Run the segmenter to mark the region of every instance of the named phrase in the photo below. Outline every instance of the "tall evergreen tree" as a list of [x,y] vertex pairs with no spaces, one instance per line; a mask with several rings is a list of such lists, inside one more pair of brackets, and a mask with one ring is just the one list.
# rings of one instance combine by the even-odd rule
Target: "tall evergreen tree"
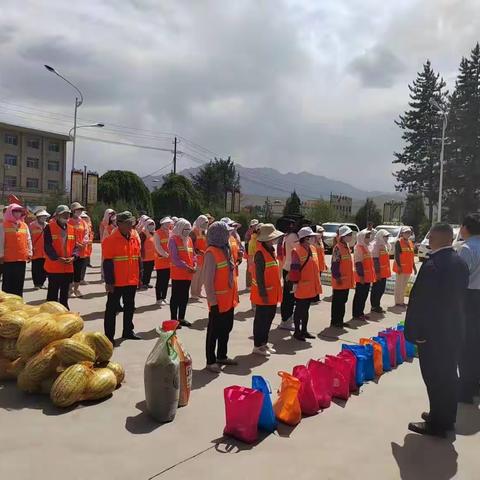
[[462,58],[454,92],[451,99],[451,106],[448,121],[448,131],[449,143],[446,150],[445,189],[445,201],[449,219],[453,222],[459,223],[465,214],[479,209],[480,205],[480,46],[478,42],[471,52],[470,59]]
[[433,217],[433,209],[438,200],[439,178],[439,157],[440,153],[442,121],[439,117],[437,109],[429,102],[431,98],[441,104],[445,104],[447,93],[445,89],[446,84],[440,76],[432,70],[430,60],[423,65],[423,71],[418,73],[412,85],[409,85],[410,95],[409,109],[395,122],[403,131],[402,135],[405,145],[402,153],[394,153],[395,159],[392,163],[404,166],[394,174],[397,181],[396,190],[425,195],[428,204],[430,222]]
[[301,214],[301,201],[295,190],[294,190],[291,195],[287,200],[283,212],[284,215],[287,216],[290,214]]
[[425,208],[422,195],[416,194],[409,194],[406,199],[405,208],[402,218],[402,222],[406,225],[411,226],[417,236],[421,233],[421,227],[424,223],[426,219]]
[[361,230],[362,229],[366,228],[369,222],[371,222],[375,225],[379,225],[382,221],[382,214],[372,199],[367,198],[364,205],[359,209],[355,216],[355,221]]

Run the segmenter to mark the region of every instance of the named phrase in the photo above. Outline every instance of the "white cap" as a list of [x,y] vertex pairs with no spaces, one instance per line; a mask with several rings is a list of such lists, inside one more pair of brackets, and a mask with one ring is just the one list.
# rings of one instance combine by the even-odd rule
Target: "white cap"
[[324,227],[320,225],[317,225],[316,227],[316,231],[317,233],[321,233],[325,231]]
[[353,232],[351,228],[345,225],[344,225],[340,227],[338,233],[339,236],[342,237],[349,235]]
[[408,226],[402,226],[400,232],[401,234],[409,232],[411,233],[412,232],[412,228]]
[[308,227],[304,227],[300,229],[298,233],[298,236],[300,240],[307,237],[315,236],[319,236],[319,234],[314,232],[313,232],[312,228]]
[[83,211],[81,215],[81,218],[89,218],[89,216],[86,211]]
[[259,224],[259,221],[256,219],[252,219],[250,222],[250,226],[252,227]]
[[167,216],[167,217],[162,218],[160,221],[160,223],[161,225],[167,223],[174,223],[174,222],[171,218]]
[[51,216],[47,211],[42,209],[42,210],[37,211],[35,214],[36,217],[43,216],[49,217]]

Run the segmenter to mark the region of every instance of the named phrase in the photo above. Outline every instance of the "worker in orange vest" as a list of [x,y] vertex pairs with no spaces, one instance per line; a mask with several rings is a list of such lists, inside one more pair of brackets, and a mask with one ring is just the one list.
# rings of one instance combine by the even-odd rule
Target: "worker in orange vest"
[[82,268],[81,279],[80,285],[89,285],[88,281],[85,280],[87,268],[89,267],[92,268],[91,261],[91,256],[93,251],[94,231],[92,222],[90,216],[84,211],[81,215],[82,220],[84,220],[88,228],[89,242],[86,246],[85,251],[86,258]]
[[79,247],[77,246],[74,227],[69,222],[71,211],[67,205],[59,205],[56,209],[54,217],[46,226],[43,232],[45,254],[46,254],[44,267],[48,277],[48,284],[47,301],[55,301],[60,303],[68,309],[68,305],[69,289],[73,279],[74,266],[74,262],[79,253]]
[[375,240],[372,249],[372,255],[374,263],[376,279],[372,287],[370,296],[372,312],[383,314],[385,311],[381,306],[381,300],[385,291],[387,279],[391,277],[390,257],[388,247],[389,232],[381,228],[375,235]]
[[140,233],[141,248],[141,252],[143,268],[142,278],[140,290],[146,290],[153,287],[150,283],[155,261],[155,251],[154,236],[156,227],[154,219],[148,218],[144,223],[143,228]]
[[343,328],[346,304],[348,300],[349,290],[355,288],[353,262],[350,247],[353,237],[353,232],[350,227],[343,225],[339,229],[337,235],[337,241],[333,247],[331,264],[332,282],[332,287],[333,291],[331,309],[331,327],[336,328]]
[[191,296],[194,298],[200,298],[203,284],[203,269],[204,257],[207,246],[206,234],[209,223],[208,217],[205,215],[200,215],[195,221],[190,236],[192,240],[195,254],[197,259],[197,269],[192,279],[191,288]]
[[264,224],[260,227],[257,239],[257,251],[254,258],[254,263],[255,267],[252,271],[252,283],[250,295],[251,302],[256,305],[253,329],[254,344],[253,353],[262,356],[269,356],[276,352],[274,348],[268,344],[269,334],[272,322],[276,314],[277,306],[282,302],[282,287],[280,277],[280,269],[278,261],[276,257],[274,245],[283,236],[283,232],[276,230],[273,224]]
[[[328,267],[326,265],[325,253],[325,249],[323,241],[323,235],[324,229],[321,225],[317,225],[314,230],[318,235],[316,239],[315,247],[317,252],[317,257],[320,274],[320,279],[322,272],[328,271]],[[312,303],[313,305],[320,303],[320,296],[318,295]]]
[[112,209],[106,209],[102,220],[100,224],[99,232],[100,236],[100,240],[101,242],[107,237],[111,234],[116,227],[116,212]]
[[322,293],[317,253],[315,246],[318,235],[309,227],[303,227],[298,232],[298,243],[293,249],[291,253],[291,261],[290,270],[288,276],[288,281],[292,282],[295,299],[294,324],[295,328],[293,337],[300,341],[316,338],[308,332],[309,309],[312,302],[316,297]]
[[50,215],[46,210],[40,209],[35,214],[36,220],[35,220],[29,224],[29,228],[31,237],[33,254],[31,267],[32,271],[32,279],[35,289],[38,290],[44,288],[44,285],[47,278],[47,274],[44,268],[45,258],[44,241],[44,237],[43,233]]
[[157,275],[155,290],[156,288],[156,297],[157,305],[162,306],[167,304],[166,300],[169,281],[170,279],[170,263],[168,246],[171,228],[173,226],[173,222],[170,217],[165,217],[160,220],[160,227],[156,232],[154,236],[155,254],[155,268]]
[[32,246],[30,232],[27,225],[24,220],[26,215],[26,210],[20,205],[14,203],[8,206],[4,214],[4,218],[3,225],[0,226],[0,263],[3,263],[3,275],[2,290],[7,293],[23,296],[23,292],[26,268],[26,264],[30,259],[32,255]]
[[136,292],[141,280],[141,248],[139,236],[133,233],[136,220],[131,212],[125,211],[117,215],[117,229],[103,241],[102,246],[103,264],[106,288],[108,295],[104,320],[105,335],[114,343],[116,316],[121,298],[123,301],[123,329],[122,338],[136,340],[141,339],[134,332],[133,316],[134,316]]
[[189,294],[191,283],[193,276],[196,271],[196,258],[190,233],[192,229],[190,222],[183,218],[179,218],[175,224],[168,245],[170,261],[170,274],[172,281],[170,307],[171,319],[179,321],[180,326],[191,326],[191,323],[185,319],[186,310],[189,298]]
[[401,227],[400,236],[395,245],[395,253],[393,266],[393,270],[396,274],[395,283],[395,288],[394,293],[396,306],[406,307],[404,300],[406,288],[412,273],[418,274],[415,263],[415,255],[413,242],[411,241],[412,231],[410,227],[405,226]]
[[[238,280],[239,272],[238,266],[242,263],[243,259],[244,251],[241,241],[240,237],[237,230],[241,227],[241,224],[227,217],[221,219],[222,222],[226,223],[229,228],[230,233],[229,240],[229,244],[234,262],[236,267],[235,270],[235,274]],[[253,267],[252,272],[253,274]]]
[[229,227],[222,221],[212,223],[207,233],[208,246],[205,257],[204,272],[204,278],[209,310],[209,320],[207,329],[206,344],[207,369],[215,373],[221,373],[221,365],[237,365],[236,361],[227,357],[229,335],[233,327],[234,315],[234,309],[238,302],[238,290],[235,272],[235,265],[229,246]]
[[371,239],[372,232],[366,229],[358,233],[354,250],[355,282],[356,282],[355,291],[355,295],[353,301],[353,318],[359,320],[368,320],[369,316],[364,314],[365,305],[371,286],[375,281],[375,273],[372,255],[369,247]]

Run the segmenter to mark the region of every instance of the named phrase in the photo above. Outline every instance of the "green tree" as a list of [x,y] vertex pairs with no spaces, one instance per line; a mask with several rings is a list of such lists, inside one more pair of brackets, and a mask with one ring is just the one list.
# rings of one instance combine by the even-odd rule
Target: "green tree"
[[439,178],[439,160],[441,141],[441,133],[442,127],[437,110],[430,102],[432,98],[442,105],[446,102],[445,82],[433,70],[429,60],[423,65],[423,71],[418,73],[416,80],[409,86],[410,92],[409,108],[395,123],[403,130],[402,137],[405,145],[402,153],[394,153],[395,159],[392,163],[404,166],[394,174],[397,181],[396,190],[401,191],[407,191],[411,193],[424,194],[428,204],[430,222],[433,217],[433,209],[438,200]]
[[291,214],[301,214],[301,201],[295,190],[294,190],[289,198],[287,199],[286,204],[283,211],[283,215],[287,216]]
[[370,221],[375,225],[381,224],[382,220],[382,214],[372,199],[367,198],[365,203],[358,211],[355,216],[355,222],[360,229],[365,229]]
[[315,204],[308,212],[308,218],[314,223],[319,225],[323,223],[329,222],[333,222],[338,221],[338,216],[335,210],[328,201],[324,200],[318,200]]
[[416,236],[418,237],[422,230],[422,226],[427,219],[425,213],[425,208],[423,199],[422,195],[416,194],[409,194],[406,199],[405,208],[402,218],[402,221],[404,224],[412,227]]
[[98,187],[98,200],[108,205],[114,205],[120,202],[126,205],[134,213],[141,211],[152,212],[152,207],[151,202],[150,193],[141,178],[134,173],[129,171],[112,170],[107,172],[99,178]]
[[201,208],[200,199],[198,193],[193,186],[190,180],[182,175],[178,175],[172,173],[164,177],[164,182],[161,188],[157,189],[152,192],[152,201],[155,218],[159,218],[168,215],[174,215],[193,220],[201,213]]

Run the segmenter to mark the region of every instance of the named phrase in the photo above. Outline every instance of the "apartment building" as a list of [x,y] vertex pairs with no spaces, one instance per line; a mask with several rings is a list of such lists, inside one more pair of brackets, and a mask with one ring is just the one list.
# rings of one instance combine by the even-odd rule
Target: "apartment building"
[[69,137],[55,133],[28,128],[0,122],[0,186],[2,190],[2,200],[9,194],[14,194],[22,198],[27,202],[33,202],[49,194],[65,191],[66,181],[66,147]]

